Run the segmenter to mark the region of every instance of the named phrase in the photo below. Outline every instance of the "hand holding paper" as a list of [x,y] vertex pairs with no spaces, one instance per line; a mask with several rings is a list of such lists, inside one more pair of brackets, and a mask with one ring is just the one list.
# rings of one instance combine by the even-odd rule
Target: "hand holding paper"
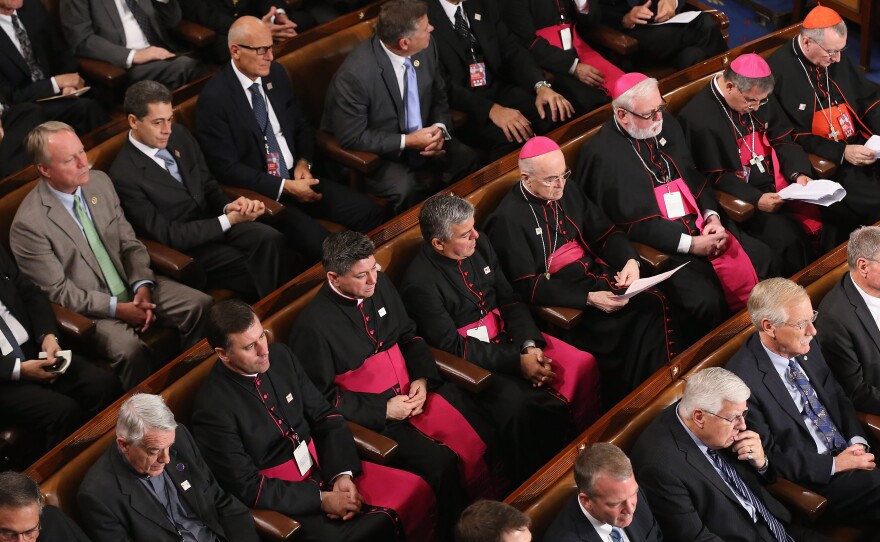
[[785,200],[793,200],[806,202],[827,207],[842,200],[846,195],[846,190],[838,183],[825,179],[816,179],[804,185],[794,183],[778,191],[778,195]]
[[637,279],[631,284],[624,294],[613,296],[610,299],[621,300],[626,300],[649,288],[666,280],[688,263],[685,263],[669,271],[650,277]]

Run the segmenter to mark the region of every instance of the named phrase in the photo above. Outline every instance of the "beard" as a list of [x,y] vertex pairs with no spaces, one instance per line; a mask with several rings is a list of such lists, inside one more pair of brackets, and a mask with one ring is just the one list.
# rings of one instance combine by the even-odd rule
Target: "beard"
[[661,117],[661,119],[653,123],[646,128],[639,128],[632,126],[626,128],[626,132],[633,138],[638,140],[642,140],[655,137],[662,131],[663,121]]

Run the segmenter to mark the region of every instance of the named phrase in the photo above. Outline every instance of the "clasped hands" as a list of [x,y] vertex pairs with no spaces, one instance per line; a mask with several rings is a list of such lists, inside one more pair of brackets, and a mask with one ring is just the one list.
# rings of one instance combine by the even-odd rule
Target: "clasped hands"
[[391,420],[404,420],[418,415],[422,413],[424,409],[424,404],[427,398],[427,384],[426,379],[422,378],[411,382],[408,394],[396,395],[387,401],[386,406],[386,419]]
[[335,479],[331,491],[321,491],[321,509],[330,519],[340,519],[344,521],[352,519],[361,509],[363,501],[351,476],[347,474],[342,474]]

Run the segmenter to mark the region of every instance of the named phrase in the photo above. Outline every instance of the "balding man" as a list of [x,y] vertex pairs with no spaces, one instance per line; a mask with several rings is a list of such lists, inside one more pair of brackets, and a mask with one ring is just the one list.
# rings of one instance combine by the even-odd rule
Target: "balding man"
[[289,246],[304,255],[307,265],[319,261],[321,254],[321,244],[329,232],[318,222],[319,218],[339,223],[355,231],[367,232],[385,221],[384,209],[366,196],[355,192],[324,175],[314,160],[314,135],[300,106],[284,68],[273,60],[271,31],[258,18],[245,16],[238,19],[229,30],[229,49],[232,59],[206,85],[197,102],[198,135],[209,168],[219,182],[252,190],[279,201],[287,207],[277,226],[287,237]]

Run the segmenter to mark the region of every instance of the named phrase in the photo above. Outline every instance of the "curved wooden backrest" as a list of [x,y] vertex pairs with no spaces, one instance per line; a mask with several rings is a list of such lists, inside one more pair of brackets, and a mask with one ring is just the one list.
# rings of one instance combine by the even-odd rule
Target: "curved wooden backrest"
[[7,250],[9,250],[9,241],[10,227],[18,208],[23,200],[36,184],[36,180],[32,180],[12,192],[0,197],[0,241]]

